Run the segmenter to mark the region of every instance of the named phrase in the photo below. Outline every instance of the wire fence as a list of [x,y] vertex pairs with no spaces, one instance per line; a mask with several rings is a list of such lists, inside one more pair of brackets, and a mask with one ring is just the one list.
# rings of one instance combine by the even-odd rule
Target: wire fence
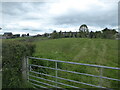
[[[73,83],[89,86],[93,88],[111,88],[109,87],[105,87],[103,84],[103,79],[109,80],[112,81],[117,81],[115,82],[119,83],[120,79],[112,78],[103,76],[103,69],[115,70],[119,71],[120,69],[120,68],[114,67],[103,66],[99,65],[87,64],[81,63],[71,62],[65,61],[55,60],[49,59],[39,58],[31,57],[27,57],[27,64],[28,68],[27,73],[28,77],[28,81],[32,84],[38,88],[50,88],[48,87],[55,88],[63,88],[65,87],[60,87],[60,85],[69,87],[70,88],[80,88],[78,89],[82,88],[79,86],[75,86],[77,85],[72,84]],[[58,68],[58,63],[62,63],[66,64],[77,65],[91,67],[98,68],[100,69],[99,73],[100,71],[99,75],[95,75],[87,73],[78,72],[74,71],[66,70]],[[78,82],[78,80],[74,80],[70,78],[69,79],[67,78],[60,77],[58,71],[59,73],[59,71],[67,73],[70,73],[78,75],[91,76],[89,77],[99,78],[99,85],[97,85],[89,83],[83,82],[79,80]],[[53,67],[55,68],[46,66],[42,65],[44,66],[37,64],[37,65],[32,62],[31,64],[30,60],[35,60],[40,61],[38,60],[43,61],[47,61],[54,62],[54,66],[56,67]],[[48,71],[50,70],[54,70],[55,72],[55,74],[54,75],[50,75],[48,72],[48,74],[41,72],[41,70],[36,71],[34,68],[41,68],[45,70],[46,69],[48,69]],[[70,82],[72,83],[71,84],[65,83],[59,81],[62,80]],[[53,80],[50,79],[53,78]],[[52,84],[53,82],[54,84],[54,85]],[[45,78],[48,77],[50,78]],[[53,71],[52,73],[54,73]],[[86,88],[85,86],[84,88]],[[48,83],[49,82],[51,83]]]

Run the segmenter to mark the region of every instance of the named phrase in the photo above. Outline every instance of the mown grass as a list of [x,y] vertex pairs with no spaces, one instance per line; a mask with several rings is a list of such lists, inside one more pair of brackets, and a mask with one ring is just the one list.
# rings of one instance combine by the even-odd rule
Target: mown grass
[[118,42],[117,40],[101,39],[88,39],[72,38],[67,38],[65,39],[51,39],[43,41],[38,42],[40,41],[35,42],[36,44],[36,49],[34,54],[33,55],[33,56],[43,58],[55,59],[59,60],[70,61],[84,63],[95,64],[100,65],[104,65],[109,66],[118,67]]
[[[78,38],[64,38],[60,39],[52,39],[40,41],[39,40],[34,42],[36,45],[35,53],[33,55],[34,57],[45,58],[60,60],[67,61],[75,62],[92,64],[108,66],[114,67],[118,67],[118,42],[117,40],[103,39],[96,39]],[[100,73],[100,69],[98,68],[89,67],[76,65],[64,64],[59,63],[59,68],[67,70],[80,72],[83,73],[87,73],[97,75],[101,74]],[[61,77],[70,79],[83,82],[99,85],[100,78],[94,78],[89,76],[77,75],[58,71],[58,76]],[[105,69],[103,71],[103,76],[113,77],[114,78],[118,78],[118,71]],[[113,88],[117,88],[118,86],[118,82],[111,81],[103,79],[102,82],[103,86]],[[73,83],[64,80],[60,80],[58,81],[73,85],[83,88],[92,88],[90,87],[85,85]],[[55,71],[51,71],[47,69],[42,69],[47,73],[53,75],[55,74]],[[44,66],[46,63],[46,66],[55,67],[54,64],[49,62],[49,63],[44,61]],[[37,64],[43,63],[43,61],[37,61],[36,60]],[[69,88],[67,87],[63,86],[65,87],[63,88]],[[51,63],[50,64],[50,65],[47,64]],[[48,78],[47,76],[46,78]],[[49,79],[51,79],[50,77]]]

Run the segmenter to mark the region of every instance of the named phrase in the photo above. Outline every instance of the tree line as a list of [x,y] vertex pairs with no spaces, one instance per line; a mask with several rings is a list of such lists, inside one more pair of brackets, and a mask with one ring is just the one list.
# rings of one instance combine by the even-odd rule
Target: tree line
[[87,32],[89,31],[85,32],[84,31],[74,32],[70,32],[72,31],[67,32],[65,31],[66,32],[59,31],[61,32],[57,32],[55,29],[51,34],[46,33],[45,32],[44,37],[48,37],[53,39],[62,38],[103,38],[110,39],[114,39],[119,37],[119,33],[114,29],[110,29],[106,28],[101,31],[97,31],[93,32],[94,31]]

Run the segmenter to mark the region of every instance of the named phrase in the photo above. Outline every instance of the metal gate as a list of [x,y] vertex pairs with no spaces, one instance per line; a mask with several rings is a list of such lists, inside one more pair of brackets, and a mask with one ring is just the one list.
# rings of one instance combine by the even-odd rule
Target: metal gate
[[[104,69],[110,70],[111,74],[115,72],[116,72],[120,71],[120,68],[115,67],[111,67],[98,65],[88,64],[72,62],[56,60],[40,58],[31,57],[27,57],[27,63],[28,69],[27,73],[28,77],[28,81],[34,86],[37,88],[81,88],[81,85],[86,85],[85,86],[84,88],[89,88],[88,86],[90,86],[90,88],[110,88],[112,87],[106,87],[103,85],[103,81],[107,80],[109,80],[105,82],[108,83],[112,81],[113,81],[113,85],[115,81],[116,83],[114,84],[118,85],[120,84],[116,84],[120,82],[119,76],[117,79],[113,77],[111,78],[112,77],[107,77],[103,75],[104,71]],[[74,77],[74,75],[82,75],[87,77],[85,78],[89,77],[93,78],[93,77],[98,79],[98,85],[94,84],[91,84],[91,82],[88,83],[84,82],[80,81],[82,80],[74,80],[70,78],[69,78],[64,78],[60,76],[65,76],[67,77],[67,75],[69,76],[68,77],[71,75],[65,74],[63,73],[71,73],[72,75],[71,77],[77,78],[77,76]],[[78,72],[71,70],[70,69],[72,66],[72,65],[75,66],[81,66],[83,67],[84,66],[86,67],[99,68],[97,69],[96,70],[100,69],[99,70],[99,75],[96,75],[90,74],[86,72],[82,73],[84,72]],[[69,70],[63,69],[58,68],[58,64],[65,64],[61,66],[65,66],[70,63],[71,67],[69,67]],[[50,67],[39,64],[43,62],[41,61],[55,62],[50,65],[53,66],[55,67]],[[51,73],[55,75],[51,75],[49,70],[53,70],[55,71]],[[48,70],[48,74],[44,73],[45,70]],[[63,75],[59,76],[60,72],[65,75]],[[64,82],[60,82],[60,80],[63,80]],[[38,70],[39,67],[42,70]],[[69,82],[67,83],[63,83],[65,82]],[[79,83],[80,85],[78,85]]]

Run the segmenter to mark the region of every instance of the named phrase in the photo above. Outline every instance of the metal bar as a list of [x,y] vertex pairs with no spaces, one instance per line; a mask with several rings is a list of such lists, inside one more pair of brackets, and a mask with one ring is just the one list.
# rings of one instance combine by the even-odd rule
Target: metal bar
[[57,86],[57,62],[55,62],[55,69],[56,81],[56,88]]
[[[89,76],[101,78],[106,79],[118,81],[120,81],[119,79],[110,78],[108,77],[98,76],[90,74],[82,73],[71,71],[59,69],[56,70],[62,71],[72,73],[84,75]],[[38,65],[30,64],[30,66],[40,67],[44,68],[53,69],[51,70],[55,70],[57,69],[54,68],[42,66]]]
[[[65,80],[77,83],[86,85],[95,87],[100,88],[105,88],[107,87],[103,87],[95,85],[90,84],[77,81],[69,79],[62,78],[60,77],[56,77],[59,79]],[[31,72],[42,75],[51,77],[55,78],[55,76],[50,75],[46,74],[33,71],[31,71]]]
[[[35,80],[31,79],[29,79],[29,80],[39,83],[46,85],[53,87],[57,87],[56,86],[46,83]],[[60,88],[62,87],[58,87],[56,88]]]
[[41,88],[46,88],[48,87],[44,87],[40,85],[35,84],[31,82],[30,83]]
[[31,75],[28,75],[35,78],[44,80],[55,83],[67,86],[74,88],[80,88],[75,86],[74,86],[62,83],[53,81],[48,79],[46,79],[39,77]]
[[114,67],[103,66],[99,65],[89,64],[80,63],[72,62],[63,61],[57,60],[47,59],[41,58],[29,57],[31,59],[44,60],[51,61],[60,62],[72,64],[81,65],[90,66],[94,67],[103,68],[113,69],[120,70],[120,68]]

